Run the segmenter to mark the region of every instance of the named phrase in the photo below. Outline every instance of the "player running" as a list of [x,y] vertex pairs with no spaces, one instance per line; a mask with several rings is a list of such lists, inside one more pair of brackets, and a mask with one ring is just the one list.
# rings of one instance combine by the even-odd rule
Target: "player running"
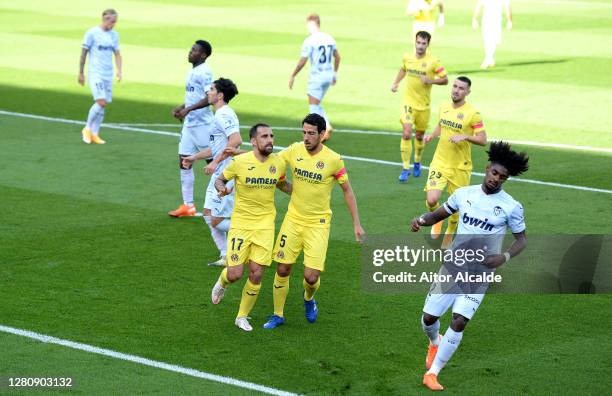
[[[210,136],[210,147],[196,154],[183,159],[183,168],[190,168],[196,160],[213,157],[212,161],[205,167],[205,173],[212,175],[207,188],[203,214],[204,220],[210,229],[212,237],[220,253],[219,260],[209,263],[210,266],[224,266],[226,262],[227,239],[234,202],[234,196],[233,192],[220,198],[214,186],[215,181],[221,174],[231,159],[223,152],[228,147],[238,148],[242,142],[240,134],[238,117],[234,111],[228,104],[238,93],[237,87],[230,79],[220,78],[212,83],[211,87],[207,94],[208,101],[214,109],[215,124]],[[233,187],[233,182],[228,182],[228,188]]]
[[214,185],[221,197],[232,193],[226,184],[231,180],[235,180],[235,205],[228,234],[228,252],[227,267],[223,269],[219,278],[212,290],[211,297],[213,304],[218,304],[223,297],[227,287],[242,277],[244,265],[248,265],[248,278],[243,289],[239,310],[234,323],[243,331],[251,331],[252,329],[247,317],[256,302],[261,286],[261,281],[265,268],[271,265],[276,210],[274,199],[275,187],[287,193],[291,194],[291,185],[285,181],[285,164],[283,159],[273,152],[273,132],[267,124],[257,124],[250,128],[249,135],[253,150],[235,157],[216,180]]
[[439,12],[437,22],[438,27],[442,27],[444,24],[444,5],[442,0],[409,0],[406,9],[406,14],[414,17],[413,28],[413,36],[420,31],[425,31],[433,35],[436,26],[435,19],[435,11],[437,7]]
[[89,52],[88,74],[87,79],[95,102],[90,109],[88,115],[86,125],[82,130],[82,140],[86,143],[105,144],[106,142],[99,137],[99,130],[104,118],[106,105],[112,102],[112,90],[113,70],[112,55],[115,54],[116,73],[117,83],[122,80],[122,60],[119,47],[119,35],[113,29],[117,21],[118,15],[114,9],[108,9],[102,12],[102,23],[88,30],[85,34],[82,46],[79,67],[78,83],[83,86],[85,82],[84,69],[87,56]]
[[290,274],[297,257],[304,251],[304,267],[303,292],[306,319],[311,323],[317,321],[318,309],[314,296],[320,285],[320,275],[324,270],[332,212],[330,206],[332,187],[338,183],[342,189],[345,201],[353,221],[355,240],[361,243],[365,240],[365,232],[360,223],[356,199],[350,184],[344,163],[341,156],[322,144],[322,136],[326,128],[324,117],[314,113],[306,116],[302,122],[303,134],[303,142],[295,143],[278,154],[292,170],[293,188],[287,212],[275,243],[274,258],[278,265],[273,284],[274,313],[263,327],[270,330],[284,324],[284,306],[288,294]]
[[485,56],[481,66],[482,70],[496,66],[494,58],[497,46],[501,43],[502,35],[502,11],[505,11],[506,17],[506,26],[507,30],[512,30],[512,16],[510,0],[478,0],[474,10],[472,21],[472,25],[475,30],[479,28],[479,19],[482,11],[481,29],[485,52]]
[[[481,114],[475,107],[466,102],[465,98],[470,93],[471,81],[468,77],[460,76],[453,83],[451,98],[453,102],[441,106],[439,112],[439,120],[433,133],[424,137],[423,142],[428,143],[435,137],[440,137],[430,167],[427,182],[425,188],[427,209],[432,212],[439,208],[439,200],[445,187],[450,195],[459,188],[470,184],[472,166],[471,149],[471,144],[486,146],[487,138]],[[448,248],[457,227],[458,214],[453,214],[449,220],[442,246]],[[440,235],[442,227],[442,221],[434,225],[431,230],[432,238],[436,239]]]
[[[453,193],[442,207],[413,219],[411,224],[413,232],[418,232],[421,227],[435,224],[454,214],[459,214],[461,218],[457,238],[453,243],[453,249],[459,249],[463,243],[482,238],[497,243],[488,243],[487,255],[482,264],[490,272],[507,262],[522,251],[526,245],[524,213],[523,207],[508,194],[502,190],[502,186],[509,176],[517,176],[528,170],[528,157],[526,153],[513,152],[509,144],[502,142],[493,142],[488,153],[490,163],[486,167],[483,184],[460,188]],[[482,302],[487,285],[477,294],[458,294],[435,292],[441,285],[434,283],[426,299],[423,310],[422,327],[430,341],[426,358],[427,371],[423,379],[423,384],[432,390],[443,390],[436,377],[450,359],[460,344],[465,327]],[[452,306],[452,322],[442,338],[439,333],[440,324],[439,319]],[[508,250],[501,255],[501,243],[508,227],[516,239]]]
[[193,195],[195,176],[191,165],[183,166],[183,158],[196,154],[209,146],[210,135],[214,128],[214,117],[209,105],[207,94],[213,81],[213,76],[211,70],[205,63],[212,52],[212,47],[207,41],[197,40],[192,46],[188,55],[188,60],[193,66],[187,75],[184,104],[178,106],[172,111],[172,115],[183,122],[180,140],[178,149],[181,187],[183,202],[178,208],[167,213],[172,217],[196,216],[196,211]]
[[415,153],[413,175],[418,178],[421,173],[421,161],[424,148],[423,136],[429,124],[431,88],[433,84],[438,85],[448,85],[447,73],[439,60],[427,52],[431,38],[430,32],[420,31],[415,36],[415,51],[404,55],[402,65],[391,87],[391,92],[397,92],[400,81],[407,75],[406,88],[402,99],[400,117],[400,122],[402,126],[402,137],[400,143],[400,150],[403,166],[399,179],[400,182],[407,182],[410,172],[410,163],[412,152],[412,142],[411,137],[413,126],[415,130]]
[[[326,121],[326,130],[322,140],[325,141],[329,139],[333,130],[325,111],[321,105],[322,100],[330,86],[336,84],[338,71],[340,62],[340,56],[334,38],[330,35],[320,31],[320,17],[316,14],[312,14],[307,17],[307,29],[310,35],[304,40],[301,51],[301,56],[289,80],[289,88],[292,89],[296,75],[302,70],[309,58],[310,60],[310,74],[307,91],[309,106],[309,112],[321,115]],[[334,61],[332,67],[332,56]]]

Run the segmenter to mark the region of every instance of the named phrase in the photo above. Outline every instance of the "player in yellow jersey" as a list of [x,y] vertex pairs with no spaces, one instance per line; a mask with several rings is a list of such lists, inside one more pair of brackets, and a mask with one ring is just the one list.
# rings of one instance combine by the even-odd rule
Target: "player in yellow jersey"
[[406,76],[406,87],[402,98],[400,120],[402,127],[402,137],[400,143],[400,150],[403,168],[399,178],[399,182],[407,182],[410,172],[410,163],[412,152],[412,142],[411,137],[413,127],[415,131],[415,153],[413,173],[415,177],[420,177],[421,159],[424,147],[423,137],[428,125],[430,116],[430,98],[432,85],[448,85],[447,73],[439,60],[426,52],[432,36],[426,31],[419,31],[415,38],[415,52],[404,54],[402,65],[391,87],[392,92],[397,92],[400,81]]
[[[471,79],[461,76],[454,81],[451,95],[452,103],[441,105],[439,112],[439,120],[433,134],[424,136],[424,142],[428,144],[435,136],[440,138],[430,165],[427,183],[425,188],[426,194],[426,204],[428,209],[431,213],[440,207],[439,202],[442,192],[446,188],[450,196],[457,188],[470,185],[472,167],[471,144],[486,146],[487,137],[480,112],[465,100],[471,89]],[[457,228],[458,214],[451,215],[442,245],[443,248],[448,247]],[[431,234],[434,239],[440,235],[443,222],[439,222],[431,228]]]
[[336,182],[342,189],[346,203],[352,218],[356,242],[364,242],[365,232],[360,223],[356,199],[350,184],[344,163],[341,156],[322,144],[322,140],[326,127],[325,119],[321,116],[313,113],[305,117],[302,123],[303,133],[303,142],[295,143],[279,154],[290,168],[292,173],[292,188],[291,198],[286,215],[276,240],[274,251],[274,259],[278,264],[273,286],[274,313],[263,328],[271,329],[284,324],[284,307],[289,287],[289,278],[294,263],[302,251],[304,252],[304,302],[306,319],[311,323],[316,322],[318,310],[314,296],[320,285],[320,275],[324,270],[332,213],[330,206],[331,193]]
[[437,7],[439,12],[437,22],[438,27],[442,27],[444,24],[444,5],[442,0],[409,0],[406,9],[406,14],[414,17],[413,28],[413,36],[420,31],[425,31],[433,35],[436,26],[435,19],[435,11]]
[[212,291],[211,296],[213,304],[218,304],[223,297],[227,287],[241,278],[245,264],[249,266],[249,275],[243,290],[238,314],[234,323],[242,330],[251,331],[252,327],[248,321],[247,317],[255,303],[261,287],[261,280],[265,267],[270,266],[274,241],[274,229],[276,212],[274,198],[275,189],[278,188],[287,193],[291,194],[291,185],[285,181],[285,160],[273,153],[273,132],[267,124],[256,124],[250,130],[249,134],[253,150],[235,157],[215,181],[215,187],[221,197],[232,192],[225,184],[230,180],[235,180],[235,202],[228,237],[227,266],[222,272]]

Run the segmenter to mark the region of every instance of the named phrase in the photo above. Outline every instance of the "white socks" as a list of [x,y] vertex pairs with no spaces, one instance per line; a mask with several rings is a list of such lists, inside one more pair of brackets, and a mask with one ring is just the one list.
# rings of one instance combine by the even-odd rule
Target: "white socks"
[[325,120],[328,125],[329,123],[329,122],[324,109],[323,108],[320,104],[318,105],[310,104],[309,107],[309,112],[311,113],[315,113],[321,115]]
[[184,203],[188,205],[193,205],[194,201],[193,196],[193,189],[195,177],[194,174],[193,169],[180,169],[180,174],[182,195]]
[[450,359],[458,347],[463,336],[463,332],[456,332],[449,327],[440,343],[439,347],[434,360],[431,367],[428,372],[437,375],[440,371]]
[[100,106],[97,102],[95,102],[90,109],[88,115],[86,127],[90,129],[94,134],[98,133],[100,125],[102,122],[104,115],[104,107]]
[[423,330],[426,334],[430,341],[432,345],[438,346],[440,342],[439,338],[439,334],[440,322],[438,319],[434,324],[428,326],[424,322],[423,318],[422,316],[421,321],[421,322]]
[[227,251],[227,231],[222,230],[219,226],[225,222],[228,222],[228,228],[229,230],[229,219],[226,219],[219,224],[215,228],[211,224],[211,216],[203,216],[206,223],[208,225],[211,232],[211,235],[216,245],[220,252],[220,256],[225,256]]

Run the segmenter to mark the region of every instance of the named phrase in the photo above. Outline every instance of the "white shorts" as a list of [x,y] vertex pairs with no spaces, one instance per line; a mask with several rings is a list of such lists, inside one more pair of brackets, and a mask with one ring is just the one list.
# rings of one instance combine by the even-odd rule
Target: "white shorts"
[[[218,193],[214,186],[214,182],[217,177],[213,174],[207,188],[204,205],[204,208],[211,210],[211,216],[225,218],[230,218],[233,211],[234,203],[234,191],[232,194],[219,198]],[[225,185],[228,187],[233,188],[234,183],[232,179]]]
[[94,100],[104,99],[108,103],[112,103],[112,80],[103,79],[99,77],[90,75],[88,81]]
[[325,81],[316,80],[312,81],[308,81],[307,94],[315,98],[320,101],[322,100],[330,86],[332,81]]
[[190,126],[183,125],[181,132],[180,140],[178,150],[178,155],[192,155],[209,147],[210,141],[210,132],[213,128],[213,124],[200,124],[202,125]]
[[457,313],[469,319],[471,319],[477,310],[483,299],[486,294],[435,294],[431,292],[427,294],[427,297],[422,311],[432,316],[441,317],[452,305],[452,312]]

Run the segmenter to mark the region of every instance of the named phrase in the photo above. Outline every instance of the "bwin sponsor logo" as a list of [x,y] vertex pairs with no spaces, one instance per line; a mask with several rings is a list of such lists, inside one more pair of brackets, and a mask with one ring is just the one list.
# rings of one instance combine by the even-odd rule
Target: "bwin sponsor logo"
[[246,180],[246,184],[253,184],[262,185],[262,184],[269,185],[274,185],[276,184],[278,180],[274,178],[265,178],[261,177],[257,178],[253,177],[247,177]]
[[488,223],[488,219],[486,218],[483,220],[468,216],[465,212],[462,218],[463,223],[466,224],[476,227],[480,228],[486,231],[492,231],[494,226],[493,224]]

